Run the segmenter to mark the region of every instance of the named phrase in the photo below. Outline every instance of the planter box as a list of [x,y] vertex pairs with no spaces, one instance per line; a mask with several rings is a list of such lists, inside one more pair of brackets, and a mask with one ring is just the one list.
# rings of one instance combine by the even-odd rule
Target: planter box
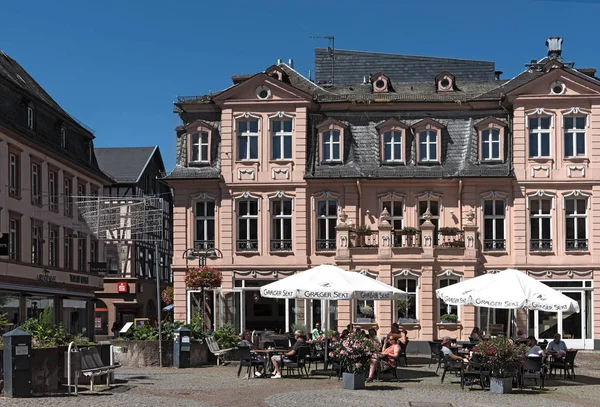
[[512,377],[506,378],[502,378],[490,377],[490,392],[497,394],[506,394],[512,392],[512,387],[513,379]]
[[[152,366],[159,366],[158,340],[150,341],[120,340],[110,342],[115,347],[114,358],[115,362],[119,362],[122,366],[136,368]],[[192,341],[191,345],[190,366],[195,367],[208,364],[208,348],[205,342]],[[173,362],[173,341],[162,341],[163,366],[172,366]]]
[[365,382],[366,378],[364,373],[358,374],[344,372],[343,375],[342,388],[348,390],[357,390],[365,388]]
[[356,321],[358,324],[365,323],[374,323],[374,319],[372,318],[357,318]]

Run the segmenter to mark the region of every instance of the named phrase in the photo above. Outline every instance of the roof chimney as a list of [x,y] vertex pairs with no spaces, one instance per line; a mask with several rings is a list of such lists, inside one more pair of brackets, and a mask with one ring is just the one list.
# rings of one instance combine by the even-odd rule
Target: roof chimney
[[279,65],[283,62],[282,61],[281,59],[277,59],[277,65]]
[[562,60],[561,56],[562,50],[562,45],[563,39],[560,37],[551,37],[546,40],[546,45],[548,48],[548,57],[551,59],[555,59]]
[[494,74],[495,80],[500,80],[500,77],[503,73],[503,71],[495,71]]
[[290,58],[288,64],[289,67],[293,69],[294,68],[293,59]]

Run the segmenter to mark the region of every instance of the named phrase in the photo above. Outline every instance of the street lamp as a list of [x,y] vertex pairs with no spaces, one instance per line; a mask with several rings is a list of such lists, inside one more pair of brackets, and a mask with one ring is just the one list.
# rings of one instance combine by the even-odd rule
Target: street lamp
[[[206,259],[215,260],[219,258],[223,258],[222,252],[217,248],[211,248],[200,250],[193,248],[189,248],[184,251],[182,256],[186,261],[186,267],[188,262],[198,259],[199,263],[199,267],[206,267]],[[201,317],[204,331],[206,326],[204,318],[205,310],[205,304],[204,287],[201,287]]]

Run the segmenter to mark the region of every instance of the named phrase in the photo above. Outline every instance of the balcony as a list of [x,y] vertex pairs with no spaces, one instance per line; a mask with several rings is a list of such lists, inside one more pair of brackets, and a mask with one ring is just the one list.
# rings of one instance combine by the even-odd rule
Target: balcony
[[420,232],[413,234],[407,234],[400,231],[393,231],[392,238],[392,248],[417,248],[421,246],[421,237]]
[[373,231],[365,233],[350,232],[350,243],[349,247],[354,248],[375,248],[379,246],[379,235],[378,231]]
[[271,252],[291,252],[292,250],[292,240],[290,239],[275,239],[270,241],[270,248]]
[[581,251],[588,251],[588,240],[586,239],[566,239],[566,246],[565,244],[566,251],[570,252]]
[[199,251],[203,250],[214,249],[215,247],[215,241],[213,240],[195,240],[194,243],[194,249]]
[[552,239],[531,239],[530,242],[530,252],[542,253],[546,252],[552,252],[553,248]]
[[316,242],[316,251],[318,252],[331,251],[335,251],[336,249],[336,240],[334,239],[317,239]]
[[238,253],[239,252],[258,252],[258,240],[237,240],[237,245],[236,245]]
[[452,233],[438,232],[437,235],[437,242],[434,242],[434,247],[439,248],[465,248],[465,240],[463,231],[457,231]]
[[506,240],[504,239],[484,239],[484,252],[506,252]]

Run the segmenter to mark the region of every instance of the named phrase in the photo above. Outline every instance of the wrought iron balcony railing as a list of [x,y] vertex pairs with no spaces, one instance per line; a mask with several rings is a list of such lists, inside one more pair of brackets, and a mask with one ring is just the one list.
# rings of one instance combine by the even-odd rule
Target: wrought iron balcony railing
[[484,239],[484,251],[487,252],[505,252],[506,250],[506,240],[504,239]]
[[292,240],[290,239],[272,239],[270,243],[270,245],[271,251],[276,252],[288,252],[292,251]]
[[336,240],[334,239],[317,239],[316,242],[316,251],[332,251],[336,250]]
[[258,250],[258,240],[237,240],[237,251],[240,252],[257,252]]
[[552,239],[531,239],[530,242],[530,252],[552,252],[553,248]]
[[588,251],[588,239],[566,239],[566,251]]
[[195,240],[194,245],[194,249],[197,250],[203,250],[214,249],[215,247],[215,241],[213,240]]

